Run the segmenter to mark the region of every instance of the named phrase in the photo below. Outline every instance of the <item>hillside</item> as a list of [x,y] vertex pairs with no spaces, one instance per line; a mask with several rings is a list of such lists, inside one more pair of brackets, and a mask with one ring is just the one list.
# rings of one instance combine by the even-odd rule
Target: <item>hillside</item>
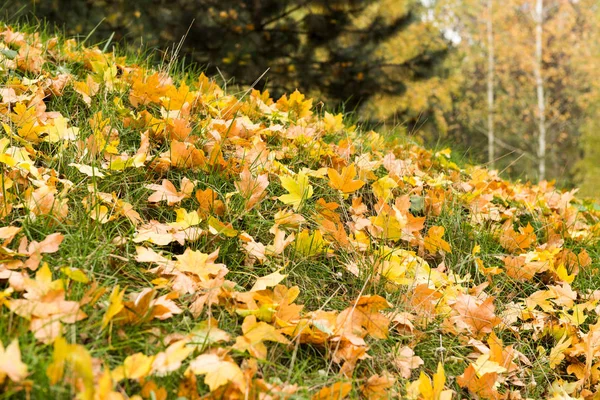
[[537,185],[507,181],[482,167],[460,165],[449,149],[431,151],[389,134],[363,131],[297,92],[275,99],[251,89],[237,94],[172,60],[153,69],[136,56],[117,55],[23,28],[0,28],[0,166],[2,170],[0,296],[0,398],[160,399],[173,398],[283,399],[288,398],[522,399],[526,398],[595,399],[600,378],[599,265],[600,210],[545,181]]

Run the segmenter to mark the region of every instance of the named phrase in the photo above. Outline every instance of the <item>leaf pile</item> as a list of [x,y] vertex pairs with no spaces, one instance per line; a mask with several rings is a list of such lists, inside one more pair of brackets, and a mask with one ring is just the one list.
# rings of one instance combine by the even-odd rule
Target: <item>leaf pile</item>
[[550,183],[512,183],[481,167],[458,167],[448,149],[433,153],[414,144],[345,125],[341,114],[321,113],[298,91],[277,100],[253,90],[233,96],[206,76],[183,76],[166,67],[156,71],[121,57],[65,40],[4,28],[0,33],[0,167],[2,171],[0,202],[2,260],[0,264],[0,385],[6,394],[88,399],[230,398],[234,399],[341,398],[451,399],[597,398],[600,378],[600,312],[597,270],[600,213],[568,192],[560,192]]

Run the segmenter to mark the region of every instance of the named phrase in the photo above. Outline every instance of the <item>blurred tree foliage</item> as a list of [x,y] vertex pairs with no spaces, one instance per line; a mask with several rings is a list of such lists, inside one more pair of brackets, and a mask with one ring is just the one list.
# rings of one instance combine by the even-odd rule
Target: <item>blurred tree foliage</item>
[[[600,99],[600,54],[598,50],[598,0],[548,0],[544,2],[543,25],[543,51],[542,76],[546,95],[547,155],[548,179],[559,179],[561,185],[570,185],[576,182],[576,165],[582,154],[581,140],[585,128],[589,131],[586,141],[594,141],[591,128],[597,116],[592,114],[592,104]],[[537,176],[537,142],[539,113],[536,94],[535,67],[535,0],[494,0],[493,20],[496,61],[495,76],[495,108],[493,116],[497,139],[496,166],[515,177],[535,180]],[[485,3],[479,0],[436,0],[436,21],[446,30],[452,31],[461,41],[455,45],[457,50],[447,62],[452,64],[457,89],[452,92],[452,111],[445,116],[451,127],[449,133],[456,141],[473,149],[473,153],[480,155],[479,160],[484,162],[488,111],[486,93],[487,58],[488,54],[485,24],[489,17]],[[599,149],[590,153],[590,162],[596,162]],[[579,171],[580,181],[584,180],[583,171]]]
[[[128,0],[47,0],[43,1],[13,0],[21,15],[33,15],[64,28],[67,34],[79,34],[84,36],[93,31],[91,40],[97,42],[113,36],[113,41],[123,41],[166,49],[184,38],[180,54],[189,56],[211,74],[221,74],[243,86],[251,85],[268,70],[258,88],[268,88],[275,97],[297,89],[323,100],[334,107],[344,104],[346,110],[355,110],[365,104],[363,116],[379,120],[393,117],[407,126],[414,125],[424,115],[435,115],[441,121],[441,114],[435,100],[430,103],[427,97],[419,99],[418,110],[410,107],[415,101],[405,100],[402,105],[396,101],[418,82],[435,82],[443,71],[441,64],[449,47],[441,33],[423,19],[423,6],[416,0]],[[388,104],[384,111],[372,98],[393,99],[397,104]]]

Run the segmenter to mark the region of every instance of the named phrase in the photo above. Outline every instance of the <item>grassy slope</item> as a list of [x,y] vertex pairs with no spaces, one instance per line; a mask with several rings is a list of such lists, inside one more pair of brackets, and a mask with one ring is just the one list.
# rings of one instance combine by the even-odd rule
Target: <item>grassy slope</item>
[[[374,376],[379,376],[383,396],[419,397],[416,381],[421,371],[431,377],[441,361],[446,375],[445,388],[460,396],[496,397],[518,392],[522,397],[541,398],[568,392],[573,396],[591,396],[597,383],[596,356],[581,350],[596,332],[597,244],[599,213],[571,195],[557,192],[552,187],[506,182],[482,168],[459,168],[447,152],[430,152],[412,143],[345,126],[297,94],[274,103],[266,93],[227,93],[176,63],[161,65],[159,76],[130,56],[121,58],[62,40],[36,39],[33,28],[0,29],[0,121],[5,125],[2,134],[2,227],[19,227],[19,231],[2,230],[4,245],[1,275],[0,341],[6,346],[17,337],[28,377],[5,378],[0,397],[70,398],[76,393],[85,398],[170,397],[195,397],[181,390],[183,384],[198,388],[194,392],[228,398],[291,392],[301,399],[337,382],[350,382],[348,397],[366,396],[377,387]],[[273,227],[283,210],[294,211],[278,197],[287,193],[280,178],[288,175],[296,179],[301,169],[307,174],[313,194],[305,190],[296,211],[301,223],[279,223],[278,229],[293,238],[282,252],[263,252],[275,240]],[[151,222],[174,223],[178,208],[199,212],[201,234],[193,240],[178,227],[185,240],[171,241],[171,233],[145,241],[136,240]],[[481,389],[461,387],[459,376],[483,354],[491,337],[503,339],[504,358],[486,362],[491,371],[480,370]],[[212,386],[196,368],[197,378],[185,373],[192,359],[209,353],[229,367],[230,384]],[[285,308],[285,299],[264,302],[283,291],[282,287],[250,293],[256,279],[278,271],[287,276],[280,284],[300,291],[294,302],[304,309]],[[178,190],[184,177],[196,185],[179,203],[149,202],[150,185],[169,180]],[[248,198],[235,187],[244,168],[269,180],[263,199],[248,210]],[[331,186],[327,167],[340,171],[354,162],[364,186],[346,195]],[[127,299],[148,288],[176,313],[170,316],[158,305],[127,314],[134,302],[119,307],[117,286]],[[250,324],[256,318],[272,340],[266,342],[267,358],[261,357],[261,344],[244,352],[242,323]],[[156,360],[181,339],[190,352],[170,372]],[[211,344],[199,339],[198,325],[212,316],[228,340]],[[163,255],[172,270],[147,271],[158,264],[141,262],[137,254],[143,246]],[[19,243],[43,240],[56,232],[62,234],[58,250],[39,253]],[[62,294],[87,315],[71,322],[72,311],[46,315]],[[140,352],[147,356],[148,367],[132,380],[126,358]],[[188,249],[207,254],[219,250],[215,264],[178,259]],[[216,295],[196,317],[190,311],[190,304],[203,294]],[[51,137],[59,112],[77,132],[58,131],[59,140]],[[174,138],[198,149],[194,159],[177,151]],[[72,381],[55,378],[61,355]],[[61,267],[78,268],[90,281],[68,277]],[[427,239],[431,227],[444,227],[443,242]],[[200,201],[196,192],[213,189],[214,202]],[[59,334],[76,347],[60,348],[53,340]],[[407,363],[407,346],[424,362]],[[98,168],[88,176],[70,163]],[[227,266],[226,281],[206,269],[223,270]],[[505,266],[506,256],[515,257],[516,269]],[[9,357],[0,353],[0,377]],[[562,339],[570,342],[559,351],[550,351]],[[43,280],[41,271],[50,271],[54,284]],[[354,200],[360,198],[365,207],[362,214]],[[534,233],[518,234],[529,225]],[[250,254],[248,241],[258,242]],[[374,309],[360,305],[371,300]],[[123,212],[128,203],[135,212]],[[191,91],[180,90],[185,82]],[[34,167],[27,165],[26,152]]]

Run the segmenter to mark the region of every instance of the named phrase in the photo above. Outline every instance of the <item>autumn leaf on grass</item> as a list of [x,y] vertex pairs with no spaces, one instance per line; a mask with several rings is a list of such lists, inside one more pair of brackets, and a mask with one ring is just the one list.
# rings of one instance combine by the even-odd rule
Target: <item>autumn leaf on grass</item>
[[452,306],[457,315],[451,318],[459,329],[470,331],[476,338],[492,332],[492,328],[498,325],[501,321],[495,314],[494,297],[489,297],[483,301],[473,296],[465,294],[461,294],[456,297],[456,301]]
[[152,373],[155,373],[160,376],[164,376],[174,371],[178,370],[181,366],[183,361],[191,354],[195,347],[188,345],[189,341],[188,339],[183,339],[169,345],[166,350],[155,355],[152,365]]
[[266,289],[266,288],[275,286],[281,282],[281,281],[287,277],[287,275],[280,274],[280,270],[279,270],[271,274],[258,278],[251,290],[252,292]]
[[346,195],[354,192],[361,188],[365,183],[361,180],[355,180],[357,172],[354,164],[350,164],[348,167],[344,167],[341,174],[334,169],[330,168],[328,170],[328,175],[330,179],[329,185],[333,188],[339,190]]
[[571,346],[572,340],[571,336],[568,339],[566,333],[559,341],[551,350],[549,357],[549,365],[551,369],[556,368],[562,361],[565,357],[564,352]]
[[[486,362],[493,362],[508,373],[515,371],[519,368],[513,361],[518,355],[513,345],[504,347],[503,342],[500,338],[499,339],[493,331],[487,339],[488,346],[490,350],[487,356]],[[500,371],[499,367],[497,371]]]
[[138,380],[146,377],[151,373],[154,356],[147,356],[142,353],[136,353],[125,358],[124,363],[111,372],[112,377],[116,382],[126,379]]
[[160,155],[167,159],[170,164],[178,168],[187,169],[198,169],[206,165],[206,159],[203,150],[196,148],[194,145],[187,142],[181,142],[173,139],[171,142],[171,151]]
[[313,187],[310,185],[308,176],[303,173],[298,173],[295,177],[289,176],[281,176],[280,178],[282,185],[289,193],[278,197],[279,200],[286,204],[292,205],[293,209],[297,210],[303,201],[311,198],[313,194]]
[[43,140],[45,141],[55,143],[61,140],[65,140],[72,141],[77,139],[79,132],[79,128],[73,127],[67,128],[68,119],[61,116],[53,120],[53,125],[48,126],[48,136]]
[[246,210],[250,210],[261,200],[265,197],[265,190],[269,183],[267,174],[258,175],[255,179],[246,166],[240,174],[241,181],[235,182],[235,187],[246,202],[245,207]]
[[[27,248],[27,251],[19,250],[29,255],[54,253],[58,251],[60,245],[64,239],[64,235],[60,233],[54,233],[47,236],[42,242],[32,241]],[[24,243],[22,240],[21,245],[26,245],[26,240]]]
[[529,262],[529,264],[524,256],[512,257],[514,256],[507,256],[503,258],[505,272],[507,276],[514,279],[518,281],[527,281],[533,278],[536,272],[541,272],[543,265],[539,265],[541,263]]
[[102,330],[107,326],[114,316],[118,314],[124,307],[123,301],[123,297],[125,293],[125,288],[121,292],[119,289],[119,285],[114,287],[112,292],[109,298],[109,305],[103,317],[102,322]]
[[0,344],[0,384],[1,386],[7,377],[14,382],[21,382],[27,375],[27,365],[22,362],[18,340],[14,339],[5,349],[1,341]]
[[136,380],[139,379],[144,378],[150,374],[152,366],[154,360],[154,356],[147,356],[142,353],[136,353],[126,358],[123,363],[123,367],[124,377],[128,379],[132,379]]
[[84,81],[79,81],[73,82],[73,87],[75,91],[81,95],[84,102],[89,106],[91,105],[91,101],[93,96],[99,91],[100,85],[96,82],[94,80],[91,74],[89,74]]
[[185,272],[195,274],[201,281],[205,282],[220,274],[224,274],[228,271],[225,264],[215,263],[219,253],[219,249],[209,254],[202,253],[201,251],[194,250],[187,248],[182,255],[176,255],[177,261],[175,264],[175,269],[181,272]]
[[430,253],[435,254],[439,250],[440,250],[446,253],[451,253],[451,245],[442,238],[445,232],[445,228],[442,226],[432,226],[429,230],[427,235],[424,240],[424,246]]
[[572,283],[575,279],[576,273],[570,274],[565,265],[561,263],[556,267],[554,272],[557,278],[557,281],[560,282]]
[[[168,395],[167,391],[163,386],[159,386],[154,380],[146,380],[142,387],[140,393],[142,399],[161,400],[168,400]],[[134,395],[133,397],[135,400],[139,400],[139,398],[136,399]]]
[[296,252],[301,255],[307,257],[315,256],[322,253],[326,244],[320,231],[313,231],[312,234],[309,230],[305,229],[301,232],[300,232],[296,238],[295,249]]
[[500,244],[507,250],[512,253],[519,251],[523,251],[527,249],[536,242],[537,238],[534,232],[534,228],[528,223],[526,227],[519,227],[518,232],[514,231],[511,221],[507,221],[502,227],[503,231],[500,237]]
[[148,199],[148,202],[153,203],[164,201],[170,206],[174,205],[180,202],[185,198],[189,198],[194,188],[194,184],[186,178],[184,177],[181,182],[181,192],[178,192],[174,185],[167,179],[164,178],[161,185],[153,184],[146,185],[145,187],[154,191]]
[[146,241],[163,246],[175,241],[183,246],[185,242],[193,242],[199,239],[203,232],[203,230],[197,227],[189,227],[186,229],[182,229],[158,222],[159,221],[151,220],[150,222],[138,226],[133,238],[133,243],[140,243]]
[[372,235],[378,238],[381,238],[385,240],[391,240],[396,241],[401,239],[403,235],[403,229],[406,225],[406,220],[403,218],[399,219],[395,213],[391,215],[386,211],[381,211],[378,215],[369,217],[372,225],[368,227]]
[[105,177],[105,174],[101,172],[98,168],[92,166],[81,164],[73,163],[71,163],[67,165],[74,167],[82,173],[90,177],[102,178]]
[[379,201],[387,202],[392,196],[392,190],[398,187],[397,182],[393,179],[386,175],[378,180],[372,184],[372,190]]
[[388,391],[393,385],[395,383],[395,379],[391,376],[387,375],[377,375],[377,374],[368,378],[366,382],[360,387],[360,391],[365,398],[369,400],[385,400],[390,398],[392,394]]
[[45,184],[34,190],[31,186],[23,193],[25,209],[29,211],[30,218],[34,219],[38,216],[45,215],[53,216],[60,221],[65,219],[69,213],[68,198],[63,197],[63,193],[59,194],[56,187],[47,185]]
[[[68,344],[63,337],[58,337],[54,342],[53,360],[45,372],[53,386],[62,381],[66,375],[75,387],[76,392],[79,392],[82,399],[89,400],[93,400],[94,396],[94,374],[92,368],[92,357],[82,345],[72,344]],[[68,367],[67,371],[64,370]]]
[[70,279],[76,282],[78,282],[86,284],[89,282],[89,279],[85,273],[81,269],[70,267],[63,267],[60,269],[62,273]]
[[312,396],[311,400],[342,400],[347,398],[350,393],[352,389],[352,383],[348,382],[338,382],[332,385],[323,388],[318,392]]
[[322,121],[324,126],[324,130],[329,133],[334,133],[339,131],[344,128],[343,119],[343,114],[339,113],[339,114],[334,115],[328,112],[325,112],[324,116]]
[[238,336],[235,344],[232,348],[242,352],[247,351],[253,356],[260,359],[266,359],[267,353],[267,349],[264,343],[266,341],[270,341],[285,344],[289,344],[289,341],[273,326],[264,322],[257,322],[256,316],[250,315],[244,319],[242,326],[243,336]]
[[53,280],[51,271],[46,262],[36,273],[35,279],[27,278],[21,283],[26,292],[22,299],[11,299],[7,305],[12,312],[30,321],[30,329],[37,339],[47,344],[52,343],[62,332],[62,323],[74,323],[88,316],[80,310],[80,306],[78,302],[65,299],[64,281],[61,279]]
[[215,318],[210,318],[199,323],[190,334],[191,344],[197,345],[200,348],[210,346],[215,343],[230,341],[230,335],[226,332],[218,327],[218,322]]
[[212,392],[221,387],[230,383],[235,384],[243,393],[247,385],[246,379],[240,367],[235,363],[231,357],[227,356],[220,356],[216,354],[203,354],[194,359],[190,364],[190,368],[193,373],[197,375],[205,375],[204,382]]
[[399,370],[402,377],[406,379],[410,378],[413,369],[415,369],[424,364],[424,362],[419,356],[415,356],[414,352],[409,346],[404,346],[397,351],[393,358],[393,363]]
[[436,373],[433,376],[433,382],[422,370],[418,380],[409,384],[407,391],[409,399],[414,399],[418,398],[424,400],[450,400],[453,395],[453,390],[444,390],[446,379],[444,368],[441,362],[438,365]]
[[490,399],[497,400],[501,398],[500,393],[495,388],[496,382],[498,375],[496,372],[490,372],[479,375],[473,364],[470,364],[465,370],[463,374],[457,377],[456,382],[463,388],[468,389],[470,393],[483,399]]
[[212,216],[208,218],[209,232],[214,235],[223,235],[232,238],[238,236],[238,231],[232,227],[232,223],[227,223],[227,224]]
[[196,191],[195,197],[199,203],[198,213],[201,217],[205,218],[212,213],[219,215],[223,215],[225,211],[225,205],[222,201],[218,199],[218,194],[209,188],[204,190],[200,190]]
[[277,327],[286,327],[290,329],[284,329],[280,332],[290,336],[298,333],[298,327],[294,321],[300,320],[300,313],[304,306],[293,304],[300,293],[300,289],[296,286],[289,288],[280,284],[271,290],[267,289],[253,292],[240,293],[236,298],[239,302],[239,308],[236,309],[236,313],[244,317],[250,315],[254,315],[260,320],[270,323],[274,322]]
[[176,222],[169,223],[168,225],[177,228],[182,229],[186,229],[192,226],[196,226],[202,221],[196,210],[189,212],[182,208],[176,210]]
[[336,334],[356,345],[365,345],[364,338],[368,335],[378,339],[383,339],[387,338],[390,321],[388,317],[381,313],[382,310],[389,308],[391,304],[381,296],[375,295],[366,295],[361,297],[351,306],[339,313],[336,319]]
[[311,106],[312,108],[313,99],[305,99],[305,95],[301,93],[297,89],[290,95],[289,100],[285,93],[277,102],[277,108],[280,110],[288,113],[290,118],[297,119],[308,117],[312,115]]
[[140,292],[130,293],[128,297],[130,300],[123,303],[122,311],[116,316],[124,323],[132,323],[137,324],[150,321],[155,318],[161,320],[167,319],[175,315],[183,312],[172,299],[177,299],[178,295],[175,291],[165,295],[156,297],[156,290],[149,288],[145,288]]
[[137,107],[141,105],[152,103],[160,103],[160,99],[165,95],[169,86],[168,83],[170,79],[166,74],[156,72],[151,75],[145,77],[143,73],[138,73],[132,77],[132,85],[129,94],[129,100],[133,107]]

